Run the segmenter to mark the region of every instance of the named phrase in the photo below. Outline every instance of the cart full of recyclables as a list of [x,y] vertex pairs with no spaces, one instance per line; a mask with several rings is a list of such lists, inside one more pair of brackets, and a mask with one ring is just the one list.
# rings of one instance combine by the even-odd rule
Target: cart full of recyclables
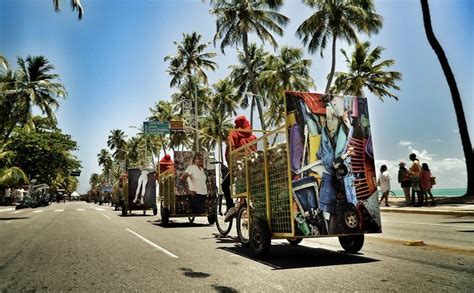
[[[181,151],[176,151],[174,154],[174,161],[171,167],[159,173],[158,179],[159,185],[159,200],[161,204],[160,211],[162,224],[165,225],[169,224],[170,218],[177,218],[181,217],[188,218],[190,224],[194,222],[195,217],[207,217],[209,224],[214,224],[215,220],[215,200],[216,196],[215,173],[215,169],[214,165],[210,164],[210,154],[207,152]],[[203,171],[205,175],[205,184],[206,194],[190,194],[187,181],[181,179],[182,175],[192,162],[196,152],[200,154],[204,161]]]
[[253,255],[257,257],[265,256],[269,251],[272,239],[286,239],[292,244],[297,244],[307,237],[339,237],[340,244],[347,252],[355,253],[363,247],[365,233],[381,233],[381,224],[375,175],[374,159],[367,103],[367,99],[362,97],[330,95],[302,92],[285,92],[286,118],[285,124],[271,131],[265,131],[263,135],[251,142],[229,152],[232,197],[237,198],[245,197],[248,205],[249,225],[249,246]]

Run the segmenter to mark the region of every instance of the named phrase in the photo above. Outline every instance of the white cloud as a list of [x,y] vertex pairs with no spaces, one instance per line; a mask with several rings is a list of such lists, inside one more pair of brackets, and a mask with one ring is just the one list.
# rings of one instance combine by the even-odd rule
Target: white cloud
[[410,153],[415,153],[417,156],[421,161],[425,160],[432,161],[434,156],[437,156],[434,154],[430,154],[425,150],[420,151],[413,148],[414,147],[408,146]]
[[399,143],[399,145],[404,146],[409,146],[413,144],[411,141],[409,141],[401,140]]

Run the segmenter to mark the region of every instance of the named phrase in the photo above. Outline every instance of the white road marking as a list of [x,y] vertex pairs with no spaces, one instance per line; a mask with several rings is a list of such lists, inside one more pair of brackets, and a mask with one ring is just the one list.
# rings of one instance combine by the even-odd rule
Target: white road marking
[[427,226],[425,225],[436,226],[441,226],[457,228],[470,228],[470,229],[474,228],[474,225],[468,226],[462,226],[450,224],[445,224],[427,223],[413,222],[395,221],[385,220],[382,222],[392,223],[411,224],[422,225]]
[[94,208],[98,211],[103,211],[105,209],[99,208]]
[[102,214],[105,218],[110,219],[111,219],[111,218],[104,214]]
[[36,213],[40,213],[45,211],[43,210],[36,210],[32,212]]
[[77,209],[76,210],[76,211],[80,211],[81,212],[85,211],[85,209],[81,208]]
[[171,257],[175,258],[179,258],[179,257],[165,249],[154,243],[142,236],[128,228],[126,228],[127,231],[133,234],[151,246],[161,251]]
[[7,224],[13,221],[11,220],[9,220],[5,222]]
[[16,214],[24,212],[23,210],[20,210],[12,212],[9,214]]
[[55,212],[62,212],[65,210],[63,209],[56,209]]

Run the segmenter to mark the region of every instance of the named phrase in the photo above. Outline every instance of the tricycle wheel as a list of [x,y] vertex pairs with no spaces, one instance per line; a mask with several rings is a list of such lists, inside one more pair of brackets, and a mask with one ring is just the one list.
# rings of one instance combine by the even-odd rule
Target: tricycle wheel
[[237,233],[239,240],[242,245],[242,246],[247,247],[249,246],[249,220],[248,215],[247,208],[245,205],[239,209],[239,211],[236,222],[237,222]]
[[303,239],[301,238],[288,238],[287,240],[290,244],[295,246],[302,242]]
[[227,235],[230,231],[231,230],[233,221],[231,220],[227,222],[225,222],[225,218],[227,210],[227,207],[224,195],[220,194],[217,198],[215,207],[216,225],[217,228],[220,234],[223,236]]
[[216,215],[212,214],[207,216],[208,222],[208,223],[212,225],[213,224],[216,222]]
[[122,206],[121,212],[122,214],[122,216],[126,216],[127,214],[127,210],[125,206]]
[[270,248],[271,242],[271,236],[269,228],[267,223],[264,219],[260,219],[253,223],[252,222],[252,226],[250,230],[250,235],[249,240],[250,244],[251,252],[253,256],[258,258],[265,257],[268,253]]
[[189,223],[194,223],[195,217],[188,217]]
[[163,202],[160,208],[161,221],[163,225],[167,225],[169,222],[169,213],[168,209],[163,207]]
[[364,241],[364,235],[362,234],[358,235],[339,236],[338,238],[341,245],[344,250],[349,253],[356,253],[363,247]]
[[157,214],[157,209],[156,205],[153,209],[153,215],[156,216]]
[[143,210],[143,215],[146,215],[146,209]]

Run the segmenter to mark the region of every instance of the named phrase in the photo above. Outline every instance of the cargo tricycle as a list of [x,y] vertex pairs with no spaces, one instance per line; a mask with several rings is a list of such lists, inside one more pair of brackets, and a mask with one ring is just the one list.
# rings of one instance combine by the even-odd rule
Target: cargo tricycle
[[187,218],[190,223],[193,223],[196,217],[207,217],[209,224],[214,224],[215,220],[215,199],[216,195],[215,176],[215,167],[210,164],[209,153],[205,152],[181,151],[176,151],[174,154],[174,162],[173,166],[165,171],[160,173],[158,177],[159,185],[159,191],[160,211],[162,224],[167,225],[170,218]]
[[146,215],[147,210],[152,210],[154,215],[157,215],[156,192],[155,170],[151,171],[147,169],[132,168],[127,170],[127,173],[121,176],[119,180],[119,190],[122,189],[122,197],[123,199],[121,209],[123,217],[135,210],[139,210],[143,212],[143,215]]
[[329,95],[301,92],[285,92],[285,123],[276,129],[266,132],[255,140],[229,152],[232,197],[246,197],[249,234],[248,246],[255,257],[265,256],[269,251],[272,239],[286,239],[291,245],[298,245],[304,238],[337,236],[343,249],[350,253],[357,253],[363,246],[365,233],[381,233],[381,224],[375,175],[374,161],[367,100],[361,97]]

